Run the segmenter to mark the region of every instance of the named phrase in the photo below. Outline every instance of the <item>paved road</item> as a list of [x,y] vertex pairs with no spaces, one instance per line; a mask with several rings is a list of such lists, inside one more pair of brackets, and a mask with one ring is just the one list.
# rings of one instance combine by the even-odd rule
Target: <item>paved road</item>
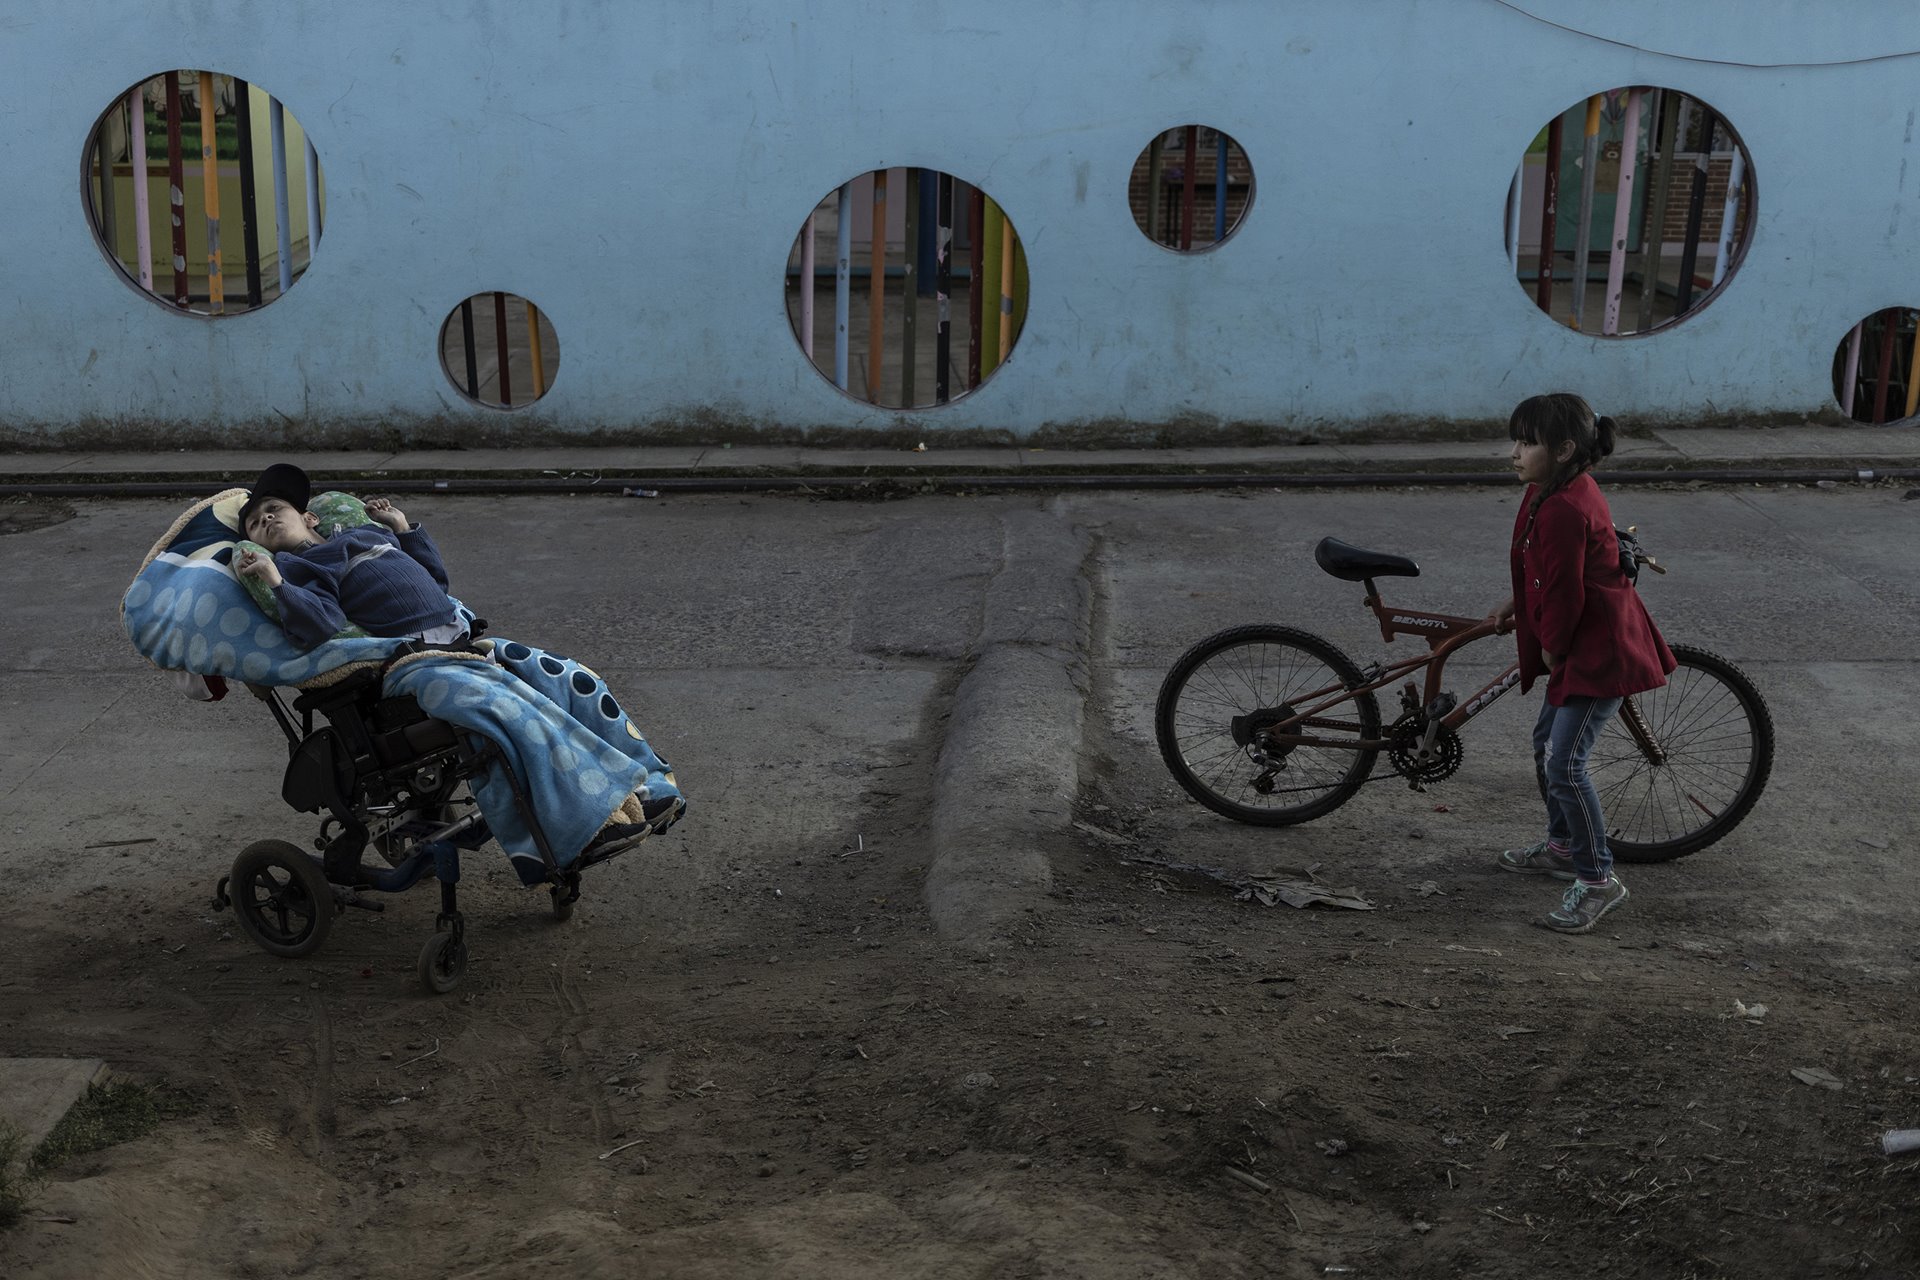
[[[1778,736],[1772,781],[1757,811],[1721,845],[1666,866],[1626,870],[1647,940],[1701,929],[1738,946],[1819,941],[1835,961],[1889,975],[1911,975],[1919,958],[1902,940],[1920,914],[1920,881],[1911,875],[1916,697],[1920,697],[1920,587],[1912,563],[1920,507],[1895,491],[1747,488],[1618,493],[1613,513],[1632,524],[1672,572],[1642,577],[1643,596],[1667,635],[1729,656],[1756,680],[1771,705]],[[1480,875],[1495,849],[1532,837],[1539,820],[1525,744],[1538,701],[1509,696],[1469,726],[1460,774],[1426,797],[1384,782],[1324,821],[1275,833],[1238,827],[1178,800],[1153,755],[1149,714],[1158,679],[1186,642],[1237,621],[1285,621],[1323,633],[1363,662],[1409,645],[1383,646],[1355,587],[1324,576],[1311,563],[1310,546],[1323,533],[1417,558],[1424,575],[1384,584],[1389,600],[1436,611],[1481,612],[1505,595],[1505,541],[1518,496],[1511,491],[1107,498],[1081,509],[1099,528],[1107,571],[1103,710],[1111,735],[1104,747],[1115,763],[1109,793],[1157,806],[1146,831],[1174,856],[1245,869],[1320,861],[1324,876],[1412,906],[1429,879],[1448,893],[1496,901],[1513,886],[1493,887]],[[1758,917],[1724,906],[1733,877],[1776,904]]]
[[[729,497],[633,500],[421,497],[407,503],[445,548],[458,591],[504,635],[527,638],[598,667],[678,770],[696,810],[657,852],[598,872],[588,891],[630,929],[666,940],[725,934],[727,895],[823,881],[833,858],[878,813],[907,833],[901,877],[922,879],[941,854],[929,816],[956,779],[984,793],[948,798],[1004,823],[943,828],[993,876],[996,851],[1065,856],[1071,796],[1006,804],[1030,760],[1065,743],[1084,797],[1141,817],[1149,836],[1174,855],[1228,866],[1318,861],[1377,895],[1478,872],[1490,846],[1525,837],[1536,819],[1522,744],[1535,704],[1510,698],[1471,726],[1465,768],[1438,798],[1384,783],[1324,822],[1279,833],[1242,829],[1179,801],[1153,753],[1148,715],[1159,676],[1186,644],[1221,625],[1275,619],[1320,631],[1363,658],[1383,651],[1353,588],[1320,574],[1309,551],[1323,533],[1417,557],[1425,575],[1392,588],[1409,606],[1474,612],[1504,594],[1504,541],[1517,493],[1500,491],[1142,493],[929,498],[882,504]],[[1910,859],[1920,607],[1911,554],[1920,508],[1892,489],[1747,488],[1624,492],[1614,508],[1674,570],[1643,589],[1666,634],[1717,650],[1748,668],[1773,704],[1781,751],[1762,807],[1721,847],[1635,879],[1636,909],[1654,921],[1664,900],[1712,921],[1716,887],[1730,877],[1764,885],[1777,910],[1719,924],[1742,940],[1824,939],[1837,961],[1896,976],[1915,967],[1897,938],[1920,909]],[[173,503],[81,502],[72,521],[0,539],[0,719],[0,851],[15,909],[100,914],[103,930],[137,917],[162,938],[204,914],[204,893],[242,842],[311,834],[277,799],[282,747],[268,716],[243,695],[213,707],[184,703],[133,654],[118,628],[117,599]],[[1072,618],[1085,648],[1083,724],[1064,723],[1050,704],[988,695],[993,664],[976,663],[983,635],[1018,645],[1020,610]],[[1024,741],[1007,759],[969,747],[969,770],[935,767],[957,716],[972,715],[969,732]],[[510,894],[503,859],[468,901]],[[1077,546],[1080,562],[1036,564],[1027,549]],[[1029,574],[1016,599],[1003,589],[1012,570]],[[84,846],[144,837],[154,843],[99,849]]]

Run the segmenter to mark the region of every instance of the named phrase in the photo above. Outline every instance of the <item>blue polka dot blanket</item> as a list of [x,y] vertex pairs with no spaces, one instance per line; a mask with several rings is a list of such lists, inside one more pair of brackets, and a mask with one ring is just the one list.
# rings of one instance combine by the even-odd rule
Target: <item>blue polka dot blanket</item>
[[[425,653],[400,659],[385,676],[386,695],[413,695],[429,715],[499,743],[562,867],[570,865],[607,822],[638,815],[638,802],[680,795],[669,765],[655,753],[600,677],[578,662],[495,637],[492,664],[472,655]],[[231,568],[246,489],[231,489],[191,506],[155,545],[122,600],[123,624],[136,650],[160,668],[275,687],[324,685],[344,668],[388,658],[405,642],[348,631],[307,652],[295,647]],[[543,883],[544,865],[497,761],[472,789],[495,839],[510,857],[524,884]],[[455,600],[464,621],[474,616]]]

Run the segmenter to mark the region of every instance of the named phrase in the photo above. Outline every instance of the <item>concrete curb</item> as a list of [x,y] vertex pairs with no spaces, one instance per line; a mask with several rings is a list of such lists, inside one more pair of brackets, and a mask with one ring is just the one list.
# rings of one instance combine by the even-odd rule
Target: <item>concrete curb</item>
[[[656,493],[790,491],[894,496],[910,492],[1029,488],[1330,487],[1431,484],[1511,484],[1511,474],[1493,447],[1410,443],[1253,449],[959,450],[918,454],[899,450],[803,449],[542,449],[288,455],[334,486],[368,487],[390,492],[619,494],[631,488]],[[1638,442],[1610,459],[1599,475],[1609,483],[1823,481],[1839,483],[1920,478],[1920,435],[1799,431],[1761,442],[1706,433],[1675,441]],[[252,480],[270,453],[0,454],[0,496],[121,497],[203,495]]]
[[23,1161],[27,1160],[93,1083],[103,1083],[109,1074],[103,1061],[96,1059],[18,1057],[0,1059],[0,1122],[18,1132],[23,1140],[17,1155]]
[[1086,657],[1091,615],[1090,589],[1083,569],[1093,543],[1087,534],[1072,527],[1057,501],[1045,511],[1013,512],[1004,524],[1005,559],[988,589],[976,659],[956,690],[935,770],[930,827],[933,855],[925,892],[936,927],[950,940],[988,946],[1052,885],[1048,846],[1069,828],[1079,784],[1079,763],[1087,686]]
[[[1365,472],[1329,472],[1311,469],[1283,472],[1114,470],[1094,472],[1016,470],[964,473],[866,470],[858,474],[813,473],[661,475],[581,479],[453,473],[441,478],[395,476],[390,473],[329,477],[328,486],[352,486],[379,493],[473,495],[587,495],[651,498],[675,494],[774,492],[861,498],[1004,490],[1271,488],[1394,488],[1414,486],[1512,486],[1512,473],[1479,469],[1399,470],[1384,468]],[[1757,467],[1722,460],[1684,468],[1625,466],[1600,472],[1599,478],[1608,485],[1821,483],[1829,485],[1920,480],[1920,467],[1785,464]],[[0,498],[74,498],[207,497],[245,479],[181,476],[171,479],[41,477],[10,481],[0,477]]]

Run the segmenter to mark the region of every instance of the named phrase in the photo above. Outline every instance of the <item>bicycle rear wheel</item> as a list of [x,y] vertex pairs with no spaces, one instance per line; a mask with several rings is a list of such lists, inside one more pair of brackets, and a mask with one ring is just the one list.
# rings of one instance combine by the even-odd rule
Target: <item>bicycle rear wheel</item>
[[1631,698],[1662,754],[1660,762],[1650,761],[1625,723],[1626,707],[1601,731],[1586,768],[1598,793],[1608,832],[1608,845],[1617,860],[1632,863],[1663,862],[1696,852],[1723,838],[1741,822],[1760,797],[1771,771],[1774,736],[1769,709],[1750,679],[1728,660],[1700,648],[1670,645],[1679,664],[1664,687]]
[[[1280,625],[1251,625],[1222,631],[1195,644],[1175,663],[1162,683],[1156,706],[1154,729],[1163,760],[1179,785],[1201,804],[1237,821],[1266,826],[1290,825],[1321,817],[1349,799],[1370,776],[1378,752],[1334,746],[1297,746],[1267,753],[1267,765],[1254,760],[1259,731],[1362,682],[1358,668],[1344,653],[1320,637]],[[1379,710],[1372,692],[1357,692],[1314,719],[1306,731],[1326,740],[1379,738]]]

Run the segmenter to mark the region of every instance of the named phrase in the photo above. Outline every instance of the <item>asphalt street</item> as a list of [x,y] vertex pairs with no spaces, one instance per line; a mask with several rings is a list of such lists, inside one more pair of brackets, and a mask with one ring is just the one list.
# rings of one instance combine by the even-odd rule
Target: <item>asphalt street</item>
[[[1418,559],[1422,577],[1392,582],[1389,599],[1427,610],[1479,613],[1505,595],[1505,547],[1518,490],[1505,489],[1165,492],[922,498],[880,503],[733,496],[633,499],[417,496],[405,507],[437,534],[459,594],[504,635],[538,643],[598,668],[678,772],[694,809],[657,848],[598,872],[588,886],[600,924],[666,940],[726,935],[729,894],[800,891],[882,811],[901,835],[891,850],[905,892],[932,892],[933,919],[961,941],[992,941],[1047,884],[1047,864],[1070,849],[1076,804],[1089,798],[1151,814],[1157,836],[1180,857],[1225,865],[1318,861],[1359,885],[1477,858],[1537,821],[1524,745],[1535,703],[1512,696],[1470,725],[1465,766],[1448,787],[1455,824],[1397,784],[1376,787],[1326,821],[1276,834],[1234,826],[1179,798],[1155,755],[1149,719],[1160,675],[1191,641],[1236,622],[1279,621],[1321,632],[1363,661],[1387,653],[1354,587],[1322,575],[1310,554],[1322,534]],[[1718,651],[1744,667],[1770,700],[1779,737],[1772,783],[1755,814],[1716,848],[1645,875],[1647,892],[1709,900],[1725,876],[1765,885],[1778,909],[1729,930],[1826,942],[1837,960],[1895,976],[1912,972],[1911,955],[1865,941],[1920,909],[1910,857],[1920,612],[1910,553],[1920,509],[1895,487],[1749,486],[1623,490],[1613,507],[1673,572],[1643,580],[1643,595],[1667,636]],[[312,832],[277,799],[284,747],[266,711],[241,693],[216,706],[185,702],[129,648],[116,606],[148,546],[179,508],[168,500],[80,500],[72,520],[0,538],[0,720],[0,851],[17,909],[100,913],[100,927],[162,938],[204,913],[207,891],[242,843],[267,835],[305,841]],[[506,913],[512,890],[503,859],[479,873],[469,910]],[[1491,644],[1460,669],[1491,672],[1506,656]]]

